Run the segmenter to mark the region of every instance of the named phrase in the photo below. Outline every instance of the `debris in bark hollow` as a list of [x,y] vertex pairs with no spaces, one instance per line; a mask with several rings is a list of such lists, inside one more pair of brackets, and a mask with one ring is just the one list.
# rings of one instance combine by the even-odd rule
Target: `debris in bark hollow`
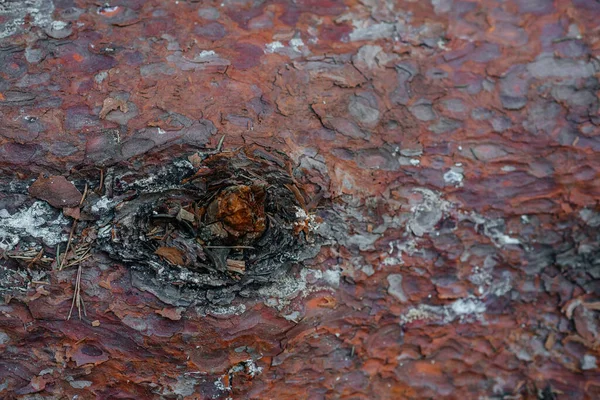
[[[175,166],[166,168],[161,183],[168,188],[156,191],[135,181],[127,184],[116,181],[115,197],[127,196],[114,207],[110,235],[99,235],[100,247],[117,260],[127,263],[144,275],[157,274],[167,285],[169,281],[185,282],[196,289],[221,287],[224,293],[234,293],[249,285],[254,287],[269,282],[287,269],[291,263],[306,257],[304,248],[309,246],[305,239],[309,229],[308,214],[298,215],[300,191],[287,171],[292,165],[282,154],[270,154],[268,149],[252,146],[233,151],[208,155],[194,170]],[[181,267],[187,270],[185,279]],[[300,228],[298,224],[304,224],[307,228]]]

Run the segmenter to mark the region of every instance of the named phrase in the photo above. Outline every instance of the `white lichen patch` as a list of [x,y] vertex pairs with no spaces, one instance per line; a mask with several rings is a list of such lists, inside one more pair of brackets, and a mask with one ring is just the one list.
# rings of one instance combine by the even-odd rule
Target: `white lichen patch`
[[244,362],[246,366],[248,373],[252,376],[250,377],[254,377],[257,375],[262,373],[263,369],[262,367],[258,367],[255,362],[254,360],[250,359]]
[[23,1],[0,1],[0,20],[3,20],[0,24],[0,39],[9,37],[20,31],[24,25],[25,17],[29,16],[30,20],[30,24],[38,27],[45,28],[49,26],[52,22],[52,16],[55,7],[52,0],[27,0]]
[[217,56],[217,54],[215,51],[211,50],[202,50],[198,56],[198,57],[202,58],[214,56]]
[[297,323],[300,319],[301,315],[298,311],[293,311],[293,312],[283,315],[283,317],[287,320],[292,321]]
[[[164,192],[179,187],[177,182],[168,183],[164,183],[164,177],[159,175],[150,175],[146,178],[138,179],[131,184],[130,187],[134,187],[143,188],[148,193],[155,193]],[[188,168],[192,166],[192,164],[185,160],[181,162],[174,163],[175,166]],[[158,128],[153,128],[157,135],[165,134],[166,132]]]
[[184,159],[180,159],[173,162],[173,165],[180,168],[186,168],[191,170],[194,169],[193,164],[188,160]]
[[412,308],[403,315],[402,315],[400,319],[402,324],[410,323],[415,321],[422,320],[427,320],[434,319],[438,318],[439,311],[437,307],[425,305],[419,305],[418,307]]
[[94,383],[93,382],[85,380],[78,380],[74,381],[71,381],[70,384],[73,388],[78,389],[82,389],[90,386]]
[[485,313],[486,309],[485,305],[480,301],[476,299],[470,299],[459,299],[454,302],[450,305],[450,308],[456,317]]
[[437,42],[437,46],[442,50],[446,51],[450,50],[447,46],[446,48],[446,44],[445,40],[444,40],[440,38]]
[[217,389],[218,390],[222,392],[229,391],[231,391],[231,387],[229,386],[225,386],[225,384],[223,382],[221,377],[219,377],[214,383],[214,384]]
[[[580,210],[579,215],[580,218],[588,225],[594,228],[599,227],[600,225],[600,213],[594,211],[594,210],[587,208],[583,208],[585,209]],[[527,219],[525,222],[529,222]]]
[[341,274],[341,269],[337,269],[339,270],[329,270],[323,271],[323,278],[325,282],[326,282],[333,287],[338,287],[340,282]]
[[297,229],[302,230],[308,230],[309,233],[313,233],[317,231],[320,226],[320,223],[315,215],[308,213],[303,209],[299,207],[296,207],[296,216],[297,220],[294,224]]
[[401,302],[405,302],[409,300],[405,293],[402,287],[402,282],[403,278],[401,274],[391,274],[387,276],[388,286],[388,293],[393,296],[397,298]]
[[470,320],[480,319],[486,310],[485,304],[480,299],[474,298],[463,298],[446,305],[440,306],[421,304],[417,307],[412,308],[400,317],[401,324],[405,324],[420,320],[429,320],[441,323],[449,323],[458,319],[461,323]]
[[300,47],[305,46],[305,45],[302,39],[300,38],[294,38],[289,41],[289,44],[292,49],[297,52],[301,52]]
[[452,167],[452,168],[445,173],[444,172],[443,178],[447,185],[453,185],[459,187],[463,186],[463,181],[464,177],[463,173],[463,169],[459,167]]
[[98,8],[97,13],[100,14],[106,13],[109,14],[114,12],[118,10],[119,8],[119,6],[109,6],[108,5]]
[[235,365],[228,371],[230,375],[235,374],[233,373],[245,371],[253,378],[257,375],[261,374],[263,370],[263,367],[258,367],[253,359],[249,359]]
[[403,265],[404,263],[402,256],[404,254],[411,256],[418,251],[416,239],[410,238],[405,241],[392,241],[388,243],[389,248],[388,253],[383,260],[382,264],[385,266]]
[[340,268],[336,268],[335,270],[327,270],[323,271],[319,270],[307,270],[307,276],[309,272],[314,279],[323,281],[332,287],[338,287],[340,280],[341,276],[341,272],[342,272]]
[[280,311],[286,306],[290,304],[293,298],[297,296],[301,292],[305,290],[307,286],[306,281],[306,274],[303,269],[300,279],[295,278],[291,276],[283,276],[276,282],[271,285],[263,287],[258,290],[259,295],[263,298],[266,298],[265,305],[272,307]]
[[21,237],[28,236],[35,238],[41,238],[45,244],[52,247],[63,241],[67,240],[66,234],[63,233],[63,226],[67,225],[69,222],[62,214],[56,217],[56,211],[47,202],[37,201],[28,208],[22,209],[12,215],[5,209],[0,210],[0,248],[7,250],[13,249],[19,242]]
[[280,41],[275,41],[265,45],[265,53],[275,53],[277,50],[282,49],[285,47]]
[[500,219],[489,219],[474,212],[472,212],[466,215],[466,218],[474,222],[479,226],[482,226],[484,235],[491,239],[497,247],[502,247],[508,245],[520,245],[521,241],[517,238],[512,237],[504,233],[503,231],[505,224],[504,220]]
[[492,273],[493,267],[483,267],[475,266],[472,273],[468,278],[473,284],[478,285],[477,291],[480,298],[485,298],[490,295],[494,295],[499,297],[504,295],[512,289],[512,280],[510,274],[506,271],[504,271],[499,279],[494,279]]
[[99,213],[105,210],[109,210],[112,206],[112,200],[111,200],[106,196],[101,197],[96,203],[92,205],[91,210],[95,213]]
[[213,306],[206,312],[212,315],[219,316],[227,316],[240,315],[244,313],[247,309],[244,304],[236,304],[238,305],[224,306]]
[[[284,317],[290,320],[296,320],[300,317],[299,313],[286,307],[290,306],[293,300],[299,296],[303,298],[313,293],[326,290],[332,291],[338,286],[341,275],[341,270],[337,271],[323,271],[304,268],[300,272],[300,277],[295,277],[288,275],[282,275],[279,280],[275,281],[270,285],[259,288],[258,293],[260,297],[265,298],[264,304],[279,311],[285,312]],[[328,285],[310,284],[309,286],[308,282],[314,282],[314,280],[321,280]]]
[[581,369],[584,370],[594,370],[598,368],[597,364],[597,360],[596,357],[590,354],[585,354],[581,362]]
[[375,23],[371,20],[352,20],[353,30],[349,35],[350,42],[351,41],[374,40],[393,37],[396,30],[396,24],[387,22]]
[[469,280],[474,284],[479,286],[479,291],[482,295],[484,292],[484,287],[491,285],[493,277],[490,271],[482,268],[476,265],[473,269],[473,273],[469,276]]
[[101,71],[103,72],[99,72],[94,78],[94,80],[97,84],[101,84],[108,76],[108,72],[106,71]]
[[64,29],[68,27],[68,23],[67,23],[63,21],[52,21],[52,23],[50,25],[51,29],[54,30],[60,30]]
[[423,188],[415,188],[412,192],[421,194],[421,201],[415,200],[411,201],[412,206],[410,210],[411,214],[410,218],[407,224],[407,231],[411,232],[415,235],[420,237],[427,233],[434,231],[436,224],[442,219],[443,215],[449,211],[452,207],[451,203],[441,198],[440,194],[429,189]]

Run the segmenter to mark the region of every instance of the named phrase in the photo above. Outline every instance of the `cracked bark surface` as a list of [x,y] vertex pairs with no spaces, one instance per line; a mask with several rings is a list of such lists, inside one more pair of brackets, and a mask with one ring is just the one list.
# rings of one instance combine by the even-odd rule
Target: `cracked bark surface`
[[[600,397],[600,232],[599,4],[593,0],[427,1],[140,1],[35,0],[0,3],[0,342],[0,398],[214,398],[398,399],[402,398],[591,399]],[[281,215],[285,253],[264,275],[249,249],[216,249],[193,274],[208,246],[254,246],[270,226],[267,215]],[[184,188],[190,177],[205,177],[212,160],[237,154],[238,149],[252,149],[249,157],[260,164],[239,161],[212,198],[207,188],[215,179],[165,200],[166,193]],[[132,246],[117,247],[119,221],[127,221],[128,209],[148,215]],[[170,240],[167,245],[149,243],[150,216],[161,215],[160,240]],[[85,315],[75,308],[69,321],[78,273]],[[285,178],[268,179],[269,170]]]

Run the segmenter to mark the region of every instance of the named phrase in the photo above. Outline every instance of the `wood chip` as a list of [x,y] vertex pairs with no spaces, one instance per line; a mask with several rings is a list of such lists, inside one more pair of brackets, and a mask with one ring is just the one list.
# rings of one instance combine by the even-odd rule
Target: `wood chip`
[[47,178],[40,176],[28,189],[31,196],[46,201],[55,208],[73,207],[77,207],[82,197],[82,193],[70,182],[63,176],[51,176]]
[[63,214],[77,220],[81,219],[80,218],[80,208],[78,207],[64,207],[63,210]]
[[194,167],[194,168],[198,168],[202,165],[203,159],[199,154],[195,153],[194,154],[188,157],[188,159],[190,162]]
[[188,221],[193,223],[195,221],[195,217],[193,213],[189,212],[182,208],[181,208],[178,213],[176,217],[176,219],[181,221],[182,220]]
[[176,248],[172,247],[159,247],[155,252],[155,254],[163,258],[169,262],[173,264],[182,266],[185,265],[184,258],[184,253],[180,250]]
[[241,260],[239,260],[227,259],[227,267],[229,271],[235,272],[240,274],[244,274],[245,272],[246,266],[245,261]]
[[104,100],[102,109],[99,114],[100,119],[105,119],[108,114],[112,111],[119,109],[121,112],[126,113],[128,112],[128,108],[126,102],[123,100],[108,97]]

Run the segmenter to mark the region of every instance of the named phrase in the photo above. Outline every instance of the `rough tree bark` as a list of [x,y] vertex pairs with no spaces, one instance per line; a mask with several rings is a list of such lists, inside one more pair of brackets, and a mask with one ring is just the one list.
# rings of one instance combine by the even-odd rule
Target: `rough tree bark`
[[411,398],[512,399],[599,399],[600,228],[600,120],[599,107],[600,3],[592,0],[424,1],[397,0],[198,1],[118,0],[108,3],[80,0],[0,1],[0,293],[0,398],[127,398],[392,399]]

